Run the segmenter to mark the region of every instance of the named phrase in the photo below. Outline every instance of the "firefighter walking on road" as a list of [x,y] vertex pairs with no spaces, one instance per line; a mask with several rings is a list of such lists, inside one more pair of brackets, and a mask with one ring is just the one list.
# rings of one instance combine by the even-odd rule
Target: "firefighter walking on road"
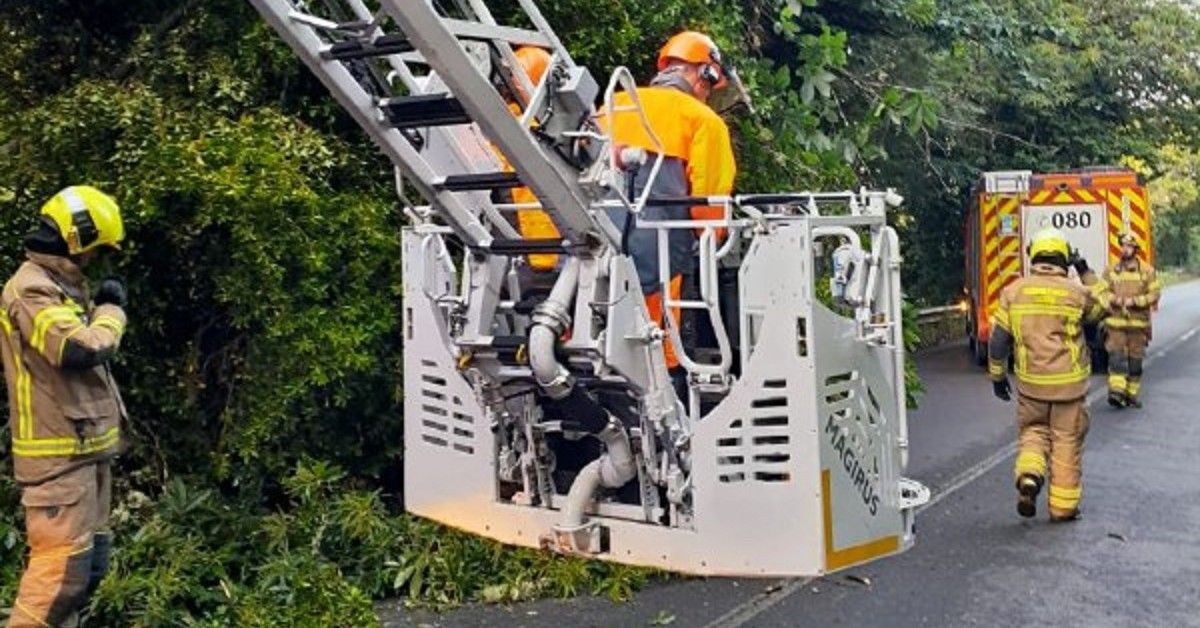
[[[1086,399],[1091,368],[1089,351],[1083,333],[1084,322],[1101,319],[1111,296],[1088,268],[1086,261],[1073,252],[1063,232],[1051,228],[1037,232],[1030,245],[1031,273],[1007,286],[1001,293],[999,306],[993,316],[988,368],[996,396],[1005,401],[1012,399],[1007,373],[1010,353],[1013,357],[1017,384],[1017,416],[1019,439],[1015,471],[1019,515],[1029,518],[1035,516],[1037,497],[1043,485],[1049,483],[1048,502],[1051,521],[1067,521],[1077,518],[1082,491],[1081,478],[1083,444],[1089,421]],[[1067,275],[1073,265],[1087,287]]]
[[1134,235],[1127,232],[1120,236],[1121,256],[1119,262],[1104,272],[1103,281],[1113,296],[1109,314],[1105,320],[1106,337],[1105,348],[1109,356],[1108,403],[1115,407],[1141,407],[1139,396],[1146,348],[1151,338],[1151,311],[1159,302],[1161,285],[1156,276],[1154,268],[1139,259],[1139,245]]
[[43,205],[38,228],[26,236],[27,259],[0,292],[0,325],[6,338],[0,343],[9,402],[14,472],[22,493],[29,556],[12,609],[9,626],[69,626],[107,571],[111,536],[108,526],[111,491],[110,461],[119,448],[124,407],[108,365],[119,344],[125,327],[126,288],[118,279],[107,279],[91,294],[81,270],[104,248],[116,248],[125,235],[119,209],[112,198],[90,186],[69,186]]

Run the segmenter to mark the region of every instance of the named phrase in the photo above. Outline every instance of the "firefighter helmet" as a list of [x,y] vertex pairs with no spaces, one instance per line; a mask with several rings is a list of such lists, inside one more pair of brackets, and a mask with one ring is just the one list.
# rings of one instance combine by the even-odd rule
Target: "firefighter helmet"
[[531,84],[535,86],[539,84],[551,62],[551,56],[546,50],[533,46],[523,46],[514,51],[515,57],[528,78]]
[[1136,248],[1140,248],[1140,245],[1136,237],[1133,233],[1126,231],[1121,234],[1118,239],[1118,243],[1123,247],[1127,245],[1131,245]]
[[1029,247],[1029,254],[1032,259],[1040,256],[1061,255],[1065,261],[1070,255],[1070,247],[1066,235],[1058,229],[1051,227],[1039,230],[1034,236]]
[[715,89],[722,89],[727,83],[727,75],[722,64],[721,52],[711,38],[701,33],[693,31],[684,31],[671,37],[660,50],[657,62],[657,68],[660,72],[667,67],[671,59],[676,59],[701,66],[701,76]]
[[119,244],[124,238],[124,228],[119,207],[112,197],[91,186],[79,185],[65,188],[56,194],[42,206],[40,214],[52,220],[62,238],[67,243],[69,255],[78,255],[103,246],[120,249]]

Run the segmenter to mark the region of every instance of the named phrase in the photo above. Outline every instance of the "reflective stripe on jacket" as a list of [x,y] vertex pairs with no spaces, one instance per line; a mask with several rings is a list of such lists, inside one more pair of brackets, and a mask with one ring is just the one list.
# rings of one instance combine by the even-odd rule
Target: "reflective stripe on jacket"
[[1108,328],[1149,328],[1151,324],[1151,311],[1158,303],[1161,293],[1161,283],[1157,278],[1154,268],[1135,259],[1128,262],[1122,262],[1105,270],[1102,280],[1114,297],[1119,299],[1130,298],[1134,300],[1133,305],[1110,313],[1104,321]]
[[999,307],[992,316],[993,333],[989,346],[989,373],[994,380],[1005,376],[1010,350],[1015,350],[1014,363],[1020,393],[1031,398],[1049,401],[1063,401],[1077,399],[1085,395],[1091,371],[1090,354],[1083,332],[1083,322],[1097,321],[1104,315],[1103,304],[1111,297],[1105,293],[1105,285],[1090,272],[1084,279],[1090,288],[1068,278],[1065,270],[1049,264],[1034,264],[1031,275],[1017,280],[1001,291]]
[[[657,147],[643,126],[640,115],[633,111],[618,111],[613,117],[612,133],[615,144],[641,148],[649,153],[651,160],[637,172],[634,194],[639,194],[646,184],[651,163],[660,149],[664,160],[651,193],[654,197],[707,196],[731,194],[736,171],[730,135],[724,120],[704,103],[689,94],[670,87],[641,87],[636,92],[647,119],[662,147]],[[644,293],[649,294],[659,290],[657,232],[651,228],[629,229],[628,252],[633,257]],[[718,206],[670,207],[646,207],[639,216],[643,221],[720,219],[724,209]],[[694,263],[696,234],[684,229],[674,229],[669,234],[669,258],[672,275],[689,272]],[[624,209],[611,209],[608,214],[619,230],[625,227],[627,219],[633,220]],[[614,106],[620,108],[632,105],[631,95],[621,92],[614,97]],[[601,125],[607,128],[607,118],[601,118]],[[725,230],[719,230],[718,237],[723,237]]]
[[0,295],[0,329],[4,334],[4,343],[0,343],[9,400],[15,474],[19,483],[39,483],[78,467],[112,455],[118,447],[124,408],[107,364],[119,344],[127,320],[122,309],[109,303],[91,309],[83,277],[77,266],[67,258],[29,253],[28,258],[8,282]]

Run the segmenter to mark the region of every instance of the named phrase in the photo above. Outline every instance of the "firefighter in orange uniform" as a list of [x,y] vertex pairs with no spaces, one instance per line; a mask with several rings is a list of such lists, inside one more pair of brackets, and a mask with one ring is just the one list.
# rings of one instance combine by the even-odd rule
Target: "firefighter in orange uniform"
[[15,477],[22,490],[29,556],[12,609],[9,626],[59,626],[72,621],[107,571],[111,536],[108,525],[111,496],[110,460],[118,451],[125,409],[108,365],[124,333],[126,289],[118,279],[106,279],[91,293],[81,271],[100,249],[116,248],[125,235],[119,209],[112,198],[90,186],[71,186],[59,192],[42,207],[39,227],[26,237],[27,259],[0,292],[0,325],[6,338],[0,345],[9,400]]
[[1119,262],[1104,272],[1103,280],[1113,295],[1111,311],[1105,321],[1106,336],[1105,347],[1109,357],[1108,403],[1115,407],[1141,407],[1139,396],[1146,347],[1151,337],[1151,311],[1160,300],[1161,286],[1152,267],[1138,259],[1139,244],[1131,232],[1120,236],[1121,256]]
[[[707,104],[716,92],[738,81],[731,67],[724,65],[719,50],[708,36],[686,30],[670,38],[660,51],[657,62],[658,73],[648,86],[638,88],[637,95],[650,126],[659,140],[664,160],[651,192],[652,197],[674,197],[728,195],[732,190],[736,169],[729,130],[723,119]],[[634,229],[635,218],[623,209],[612,209],[609,214],[616,226],[623,231],[626,251],[633,258],[650,315],[662,328],[664,307],[659,277],[658,235],[654,229]],[[611,118],[613,141],[618,147],[641,148],[650,156],[634,175],[634,194],[640,194],[647,181],[657,148],[636,112],[618,110]],[[684,229],[670,230],[668,257],[671,271],[669,294],[672,299],[680,299],[684,275],[695,265],[696,233]],[[643,220],[698,220],[723,218],[723,209],[718,206],[648,206],[640,213]],[[682,373],[674,348],[667,340],[664,345],[666,362],[679,389]],[[614,108],[632,106],[632,96],[623,92],[615,95]],[[679,313],[677,309],[671,312],[675,325],[679,325]]]
[[[1032,518],[1036,513],[1036,500],[1042,486],[1049,481],[1048,504],[1051,521],[1068,521],[1078,517],[1081,494],[1081,472],[1083,445],[1089,422],[1086,400],[1091,370],[1090,356],[1083,333],[1084,322],[1100,319],[1111,297],[1083,259],[1071,251],[1064,233],[1052,228],[1038,232],[1030,244],[1031,273],[1007,286],[1001,293],[999,307],[993,316],[989,352],[989,372],[996,396],[1006,401],[1012,397],[1007,375],[1009,356],[1013,354],[1017,382],[1019,443],[1015,471],[1019,515]],[[1087,287],[1068,277],[1068,267],[1073,265]]]
[[[559,237],[559,232],[547,212],[541,209],[523,208],[516,211],[518,230],[523,237],[534,239],[550,239]],[[531,84],[536,87],[541,81],[552,61],[551,56],[546,50],[531,46],[523,46],[513,52]],[[535,274],[544,273],[556,269],[558,265],[558,254],[528,254],[527,259],[528,266]],[[511,199],[514,204],[533,204],[539,201],[530,188],[522,186],[512,190]],[[519,116],[523,113],[522,105],[511,101],[508,106],[515,116]],[[520,101],[527,103],[533,94],[520,94]],[[507,170],[511,171],[511,167],[505,164]]]

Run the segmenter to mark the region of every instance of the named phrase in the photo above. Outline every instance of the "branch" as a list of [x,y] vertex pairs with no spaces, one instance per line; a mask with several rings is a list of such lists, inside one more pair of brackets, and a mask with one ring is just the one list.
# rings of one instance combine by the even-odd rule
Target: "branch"
[[1030,147],[1044,149],[1046,147],[1021,137],[1005,132],[969,123],[938,116],[938,120],[948,126],[979,132],[994,137],[1001,137],[1012,140]]
[[[994,138],[1001,137],[1020,143],[1032,148],[1046,149],[1046,147],[1007,132],[949,118],[939,115],[937,119],[948,126],[982,133]],[[908,93],[925,93],[921,90],[903,85],[876,83],[863,80],[841,69],[838,73],[853,85],[873,99],[880,98],[883,87],[890,87]]]

